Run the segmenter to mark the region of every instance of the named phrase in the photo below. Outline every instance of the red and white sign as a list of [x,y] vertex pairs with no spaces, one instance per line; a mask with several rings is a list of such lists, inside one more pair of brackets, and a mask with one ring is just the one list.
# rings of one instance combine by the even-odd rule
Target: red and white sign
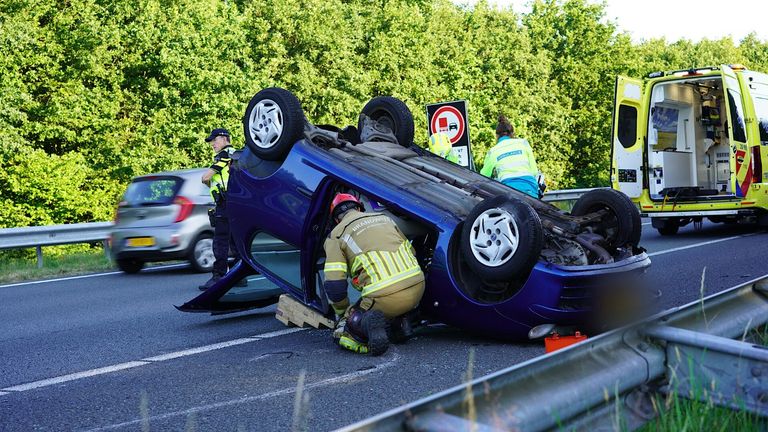
[[446,105],[437,109],[433,115],[430,122],[430,135],[439,132],[445,132],[449,137],[452,144],[454,144],[462,138],[466,127],[464,117],[458,109],[452,106]]

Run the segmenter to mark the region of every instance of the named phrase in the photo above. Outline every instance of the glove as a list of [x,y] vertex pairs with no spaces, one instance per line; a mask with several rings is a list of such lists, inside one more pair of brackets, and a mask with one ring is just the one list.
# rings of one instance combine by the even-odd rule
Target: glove
[[347,322],[347,318],[342,316],[336,323],[332,336],[335,341],[339,341],[342,336]]

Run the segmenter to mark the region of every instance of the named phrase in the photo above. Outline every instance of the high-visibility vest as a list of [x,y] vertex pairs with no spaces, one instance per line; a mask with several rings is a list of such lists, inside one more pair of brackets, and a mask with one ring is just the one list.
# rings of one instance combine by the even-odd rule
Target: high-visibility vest
[[325,243],[326,261],[324,268],[326,281],[345,280],[349,274],[352,278],[352,284],[365,297],[376,297],[393,293],[411,286],[424,280],[424,275],[417,261],[413,247],[399,229],[392,219],[385,215],[377,213],[365,213],[353,210],[346,213],[341,221],[332,231]]
[[490,149],[486,155],[481,174],[487,177],[491,177],[503,182],[504,180],[516,177],[529,176],[535,177],[538,173],[537,165],[531,148],[527,140],[518,138],[512,138],[504,136],[500,138],[496,145]]
[[216,154],[214,158],[214,162],[209,168],[215,171],[215,172],[211,179],[210,193],[213,199],[216,200],[216,194],[223,196],[226,194],[228,180],[229,178],[229,169],[233,154],[235,150],[233,147],[228,145]]

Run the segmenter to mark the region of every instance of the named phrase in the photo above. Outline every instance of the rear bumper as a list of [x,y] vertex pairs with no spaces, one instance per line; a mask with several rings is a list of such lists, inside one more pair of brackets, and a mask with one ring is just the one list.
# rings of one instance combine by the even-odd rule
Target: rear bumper
[[[112,256],[118,259],[136,258],[145,261],[156,261],[180,259],[186,259],[190,248],[195,239],[201,232],[193,231],[189,227],[182,224],[177,224],[169,227],[162,227],[134,229],[130,228],[113,230],[110,237]],[[153,237],[155,241],[154,246],[142,247],[127,247],[127,239],[136,237]]]

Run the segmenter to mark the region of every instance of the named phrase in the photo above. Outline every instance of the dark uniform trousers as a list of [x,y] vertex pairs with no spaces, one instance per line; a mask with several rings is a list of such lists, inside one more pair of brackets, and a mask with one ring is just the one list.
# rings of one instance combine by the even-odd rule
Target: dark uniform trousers
[[228,267],[228,259],[230,244],[230,229],[229,220],[225,203],[217,204],[214,211],[215,224],[214,229],[213,248],[214,258],[213,273],[214,277],[221,277],[226,274]]

